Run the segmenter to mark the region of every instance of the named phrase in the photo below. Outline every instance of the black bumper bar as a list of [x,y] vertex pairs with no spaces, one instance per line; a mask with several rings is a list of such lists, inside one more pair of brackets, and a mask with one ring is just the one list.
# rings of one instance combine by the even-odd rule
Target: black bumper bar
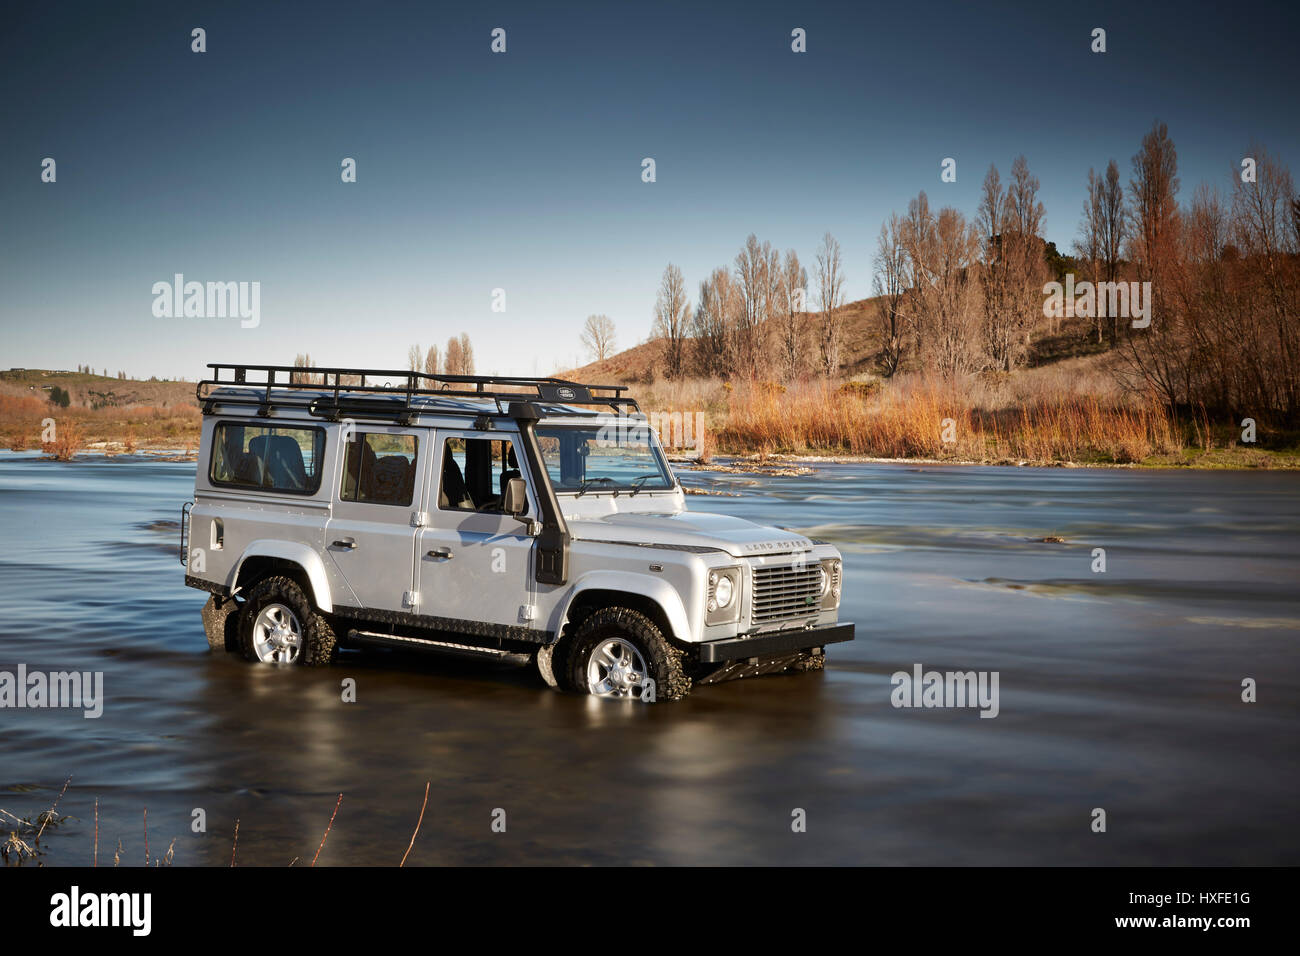
[[745,658],[775,656],[834,643],[853,641],[855,625],[849,622],[819,627],[794,629],[767,634],[740,637],[698,644],[697,660],[703,663],[716,663]]

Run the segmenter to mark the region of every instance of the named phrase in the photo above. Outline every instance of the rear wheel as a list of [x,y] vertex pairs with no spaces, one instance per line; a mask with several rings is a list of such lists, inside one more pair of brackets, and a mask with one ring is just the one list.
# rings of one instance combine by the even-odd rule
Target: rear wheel
[[289,577],[275,576],[260,581],[252,588],[240,612],[239,627],[240,649],[247,660],[259,662],[308,666],[319,666],[329,663],[334,654],[336,640],[332,628],[322,615],[316,611],[300,586]]
[[[683,670],[682,653],[670,644],[658,626],[645,614],[628,608],[614,607],[596,611],[584,620],[575,631],[568,653],[563,655],[566,686],[598,697],[619,699],[676,700],[686,696],[690,689],[690,681]],[[653,686],[653,697],[648,691]]]

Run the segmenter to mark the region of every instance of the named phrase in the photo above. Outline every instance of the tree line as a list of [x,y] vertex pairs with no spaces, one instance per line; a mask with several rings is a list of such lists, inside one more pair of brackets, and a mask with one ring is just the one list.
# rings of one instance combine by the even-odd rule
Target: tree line
[[[1046,211],[1039,197],[1040,183],[1023,155],[1013,160],[1006,181],[995,164],[986,172],[973,220],[952,205],[935,209],[924,190],[881,225],[873,255],[868,367],[886,379],[904,370],[920,370],[952,383],[978,373],[1011,373],[1032,363],[1036,338],[1072,336],[1075,349],[1111,352],[1113,373],[1127,388],[1162,401],[1172,409],[1271,415],[1300,424],[1300,203],[1288,168],[1256,143],[1232,171],[1230,191],[1201,183],[1187,205],[1180,205],[1176,149],[1165,124],[1156,121],[1133,156],[1127,185],[1113,157],[1101,173],[1090,168],[1073,256],[1044,239]],[[661,276],[653,311],[653,337],[662,343],[661,371],[666,377],[797,378],[813,374],[832,377],[842,372],[848,344],[845,339],[844,262],[840,244],[827,232],[814,255],[811,277],[794,250],[782,251],[750,234],[730,265],[715,268],[690,296],[682,269],[670,262]],[[1068,277],[1083,283],[1150,283],[1149,324],[1138,327],[1101,295],[1069,301],[1063,316],[1046,310],[1047,283]],[[1090,320],[1064,327],[1063,317]]]

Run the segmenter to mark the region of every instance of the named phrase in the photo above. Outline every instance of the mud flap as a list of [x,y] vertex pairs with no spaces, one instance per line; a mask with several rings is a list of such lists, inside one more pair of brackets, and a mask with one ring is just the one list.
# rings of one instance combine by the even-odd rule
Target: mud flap
[[203,624],[209,648],[215,651],[235,652],[238,647],[237,628],[239,604],[233,597],[223,597],[212,593],[201,611]]
[[552,644],[541,647],[535,652],[535,658],[537,669],[541,677],[551,689],[558,689],[558,682],[553,669],[553,652],[556,646]]

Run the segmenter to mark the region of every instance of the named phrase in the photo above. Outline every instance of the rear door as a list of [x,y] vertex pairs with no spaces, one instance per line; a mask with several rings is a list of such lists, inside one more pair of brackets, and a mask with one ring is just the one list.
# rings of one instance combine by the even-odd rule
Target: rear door
[[425,466],[430,450],[425,445],[433,433],[427,430],[379,425],[358,426],[345,448],[339,480],[340,485],[325,535],[325,549],[362,608],[385,611],[412,611],[409,600],[414,590],[415,513],[419,510],[419,490],[423,488]]
[[528,534],[529,521],[537,518],[536,496],[529,485],[529,509],[522,519],[501,511],[504,482],[515,476],[529,480],[516,455],[518,433],[505,431],[437,430],[437,453],[430,469],[425,501],[428,524],[417,532],[416,582],[420,614],[448,620],[442,626],[468,628],[478,623],[531,627],[536,626],[532,568],[534,539]]

